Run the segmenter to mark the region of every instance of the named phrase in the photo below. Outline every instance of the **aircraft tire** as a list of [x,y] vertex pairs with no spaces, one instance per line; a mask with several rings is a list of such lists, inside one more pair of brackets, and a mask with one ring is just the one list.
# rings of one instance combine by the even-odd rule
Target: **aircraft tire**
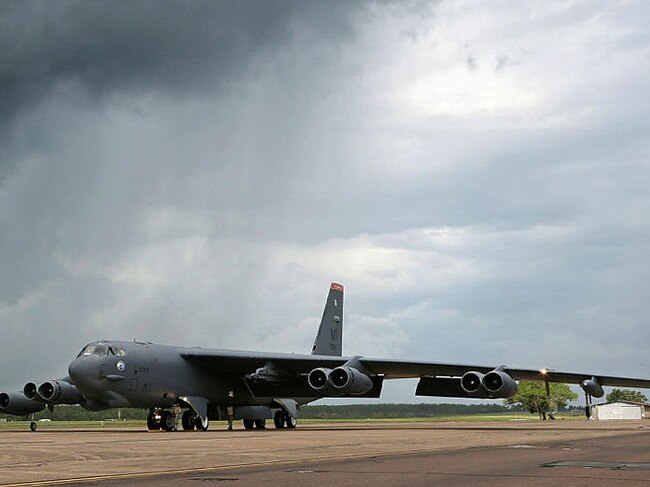
[[147,426],[148,430],[153,431],[160,430],[161,426],[160,420],[158,420],[155,416],[155,411],[151,410],[148,415],[147,418]]
[[35,421],[31,421],[30,424],[30,431],[34,432],[36,431],[38,426],[36,422]]
[[289,429],[295,429],[297,425],[297,423],[296,419],[292,417],[293,416],[287,414],[286,417],[286,427]]
[[285,417],[284,419],[285,413],[281,410],[276,410],[274,414],[274,425],[276,429],[281,429],[285,427]]
[[246,419],[243,420],[243,425],[246,430],[250,430],[254,428],[255,424],[254,420]]
[[259,429],[266,429],[266,421],[265,419],[261,419],[259,420],[255,420],[254,423],[256,428]]
[[161,418],[161,429],[167,432],[175,431],[176,421],[175,416],[172,412],[168,411],[163,411]]
[[182,415],[181,422],[184,431],[190,431],[194,430],[197,425],[197,420],[196,422],[197,417],[193,410],[190,409],[185,411]]
[[200,417],[198,415],[194,417],[194,422],[197,430],[202,431],[207,431],[209,426],[209,421],[206,421],[206,425],[204,426],[202,421]]

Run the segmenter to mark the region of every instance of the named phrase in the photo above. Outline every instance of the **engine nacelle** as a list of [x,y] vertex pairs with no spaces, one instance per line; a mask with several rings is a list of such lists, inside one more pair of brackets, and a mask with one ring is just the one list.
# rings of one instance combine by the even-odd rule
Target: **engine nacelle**
[[333,369],[329,375],[329,380],[334,390],[342,394],[361,395],[369,391],[373,388],[373,383],[371,378],[365,374],[354,368],[349,366],[344,365]]
[[506,373],[501,370],[493,370],[484,376],[482,380],[483,387],[488,391],[491,397],[506,398],[511,397],[517,393],[518,385],[516,381]]
[[33,382],[30,382],[26,383],[23,389],[23,393],[25,397],[29,400],[36,400],[40,401],[41,399],[38,394],[38,386]]
[[53,380],[42,383],[38,388],[38,396],[44,401],[50,404],[79,404],[84,402],[84,397],[75,385],[69,383],[63,380]]
[[594,397],[599,398],[603,397],[604,393],[604,389],[599,383],[596,378],[592,377],[592,379],[584,380],[579,386],[588,394]]
[[321,392],[327,389],[330,385],[329,380],[329,376],[332,371],[328,368],[316,368],[309,373],[307,378],[309,386],[313,389]]
[[460,383],[461,387],[468,395],[473,396],[481,397],[482,398],[487,397],[487,392],[484,387],[482,382],[483,380],[484,374],[475,371],[471,371],[465,373],[461,378]]
[[0,395],[0,412],[20,416],[31,414],[40,411],[45,408],[45,404],[39,401],[27,399],[24,395],[18,392],[9,392],[11,393],[2,392]]

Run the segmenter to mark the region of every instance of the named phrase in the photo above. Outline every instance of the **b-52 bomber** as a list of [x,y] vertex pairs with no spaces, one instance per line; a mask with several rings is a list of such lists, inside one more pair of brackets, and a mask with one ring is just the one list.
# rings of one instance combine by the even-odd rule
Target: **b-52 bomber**
[[591,397],[603,397],[605,386],[650,388],[650,380],[577,373],[565,373],[547,369],[541,370],[368,358],[362,356],[342,357],[342,339],[344,290],[342,285],[332,282],[311,354],[271,353],[167,346],[141,341],[98,341],[86,345],[68,367],[68,376],[39,383],[29,381],[20,392],[0,392],[0,412],[24,416],[32,414],[31,430],[36,430],[33,413],[61,404],[78,404],[92,412],[112,408],[140,408],[148,410],[147,426],[149,430],[176,431],[179,417],[183,430],[207,430],[210,420],[229,420],[230,428],[234,420],[242,420],[246,429],[265,428],[266,420],[273,419],[275,428],[295,428],[300,406],[325,397],[352,397],[379,398],[384,380],[419,377],[415,395],[482,399],[511,397],[517,392],[519,379],[578,384],[585,391],[588,412]]

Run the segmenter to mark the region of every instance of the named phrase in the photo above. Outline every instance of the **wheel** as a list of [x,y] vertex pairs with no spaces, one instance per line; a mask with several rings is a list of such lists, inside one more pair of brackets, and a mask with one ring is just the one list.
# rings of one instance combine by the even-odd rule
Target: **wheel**
[[33,422],[30,422],[30,431],[35,432],[37,430],[37,426],[38,426],[36,422],[35,421],[31,421]]
[[161,426],[161,417],[158,411],[151,409],[147,417],[147,428],[151,431],[160,430]]
[[253,429],[255,425],[254,420],[246,419],[243,420],[243,425],[245,429],[249,430]]
[[163,411],[161,414],[160,426],[164,431],[169,432],[176,430],[176,418],[174,414],[170,411]]
[[297,424],[297,423],[296,419],[292,417],[293,416],[287,414],[286,417],[286,427],[290,429],[295,429]]
[[207,431],[209,426],[209,421],[206,417],[205,425],[204,425],[202,420],[197,414],[194,418],[194,421],[196,429],[200,431]]
[[259,429],[266,429],[266,421],[265,419],[261,419],[259,420],[255,420],[254,423],[256,428]]
[[276,429],[280,429],[285,427],[284,411],[280,410],[276,410],[274,414],[274,425]]
[[190,409],[185,411],[182,415],[181,421],[183,430],[188,431],[194,430],[196,423],[196,415],[193,410]]

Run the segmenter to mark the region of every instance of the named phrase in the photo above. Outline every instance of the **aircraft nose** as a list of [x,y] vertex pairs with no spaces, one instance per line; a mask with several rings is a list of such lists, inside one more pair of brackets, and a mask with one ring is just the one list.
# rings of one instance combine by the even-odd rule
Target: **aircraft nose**
[[94,366],[93,368],[92,360],[89,360],[90,357],[81,357],[76,359],[69,365],[68,370],[69,375],[76,384],[82,384],[92,379]]

